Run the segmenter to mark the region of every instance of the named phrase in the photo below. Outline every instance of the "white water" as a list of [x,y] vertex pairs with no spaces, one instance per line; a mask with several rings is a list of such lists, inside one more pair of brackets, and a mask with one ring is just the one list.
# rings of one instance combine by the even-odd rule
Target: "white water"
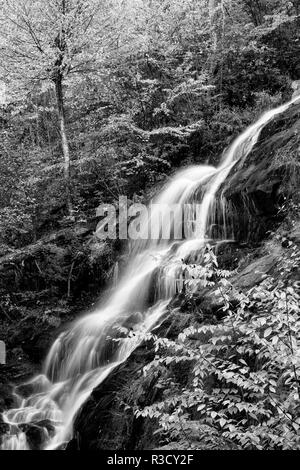
[[[183,169],[176,174],[157,198],[150,219],[144,219],[141,232],[145,234],[149,223],[157,223],[155,211],[158,206],[167,207],[174,204],[190,204],[190,216],[193,220],[193,228],[185,239],[179,240],[157,238],[137,241],[132,251],[132,257],[125,272],[110,299],[93,313],[83,317],[55,341],[48,355],[42,374],[23,386],[16,388],[16,408],[3,412],[3,420],[10,426],[10,432],[3,437],[2,450],[27,450],[31,447],[25,434],[29,426],[39,426],[44,440],[43,449],[55,449],[65,444],[72,436],[72,428],[75,416],[94,388],[102,382],[114,368],[126,360],[143,339],[139,332],[152,331],[166,316],[169,302],[182,287],[181,268],[182,260],[198,254],[211,234],[210,228],[214,220],[216,194],[232,168],[239,161],[245,159],[256,143],[263,127],[277,115],[285,111],[291,104],[300,99],[299,95],[288,103],[266,113],[237,138],[225,153],[219,168],[200,165]],[[114,341],[110,338],[120,336],[116,327],[120,325],[136,330],[136,334],[129,338],[120,338],[120,341]],[[167,212],[162,214],[162,227],[175,229],[176,214],[170,218]]]

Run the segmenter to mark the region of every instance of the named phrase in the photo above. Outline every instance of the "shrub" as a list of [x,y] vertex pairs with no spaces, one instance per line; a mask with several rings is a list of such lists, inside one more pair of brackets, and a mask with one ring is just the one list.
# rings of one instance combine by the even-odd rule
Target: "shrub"
[[[184,440],[190,447],[189,436],[195,436],[195,421],[198,429],[197,441],[205,441],[209,447],[214,447],[217,436],[244,449],[300,449],[299,427],[300,357],[300,341],[299,296],[296,291],[298,283],[291,281],[275,280],[269,276],[258,286],[251,289],[245,294],[236,292],[228,279],[228,272],[219,270],[216,257],[209,246],[205,255],[205,272],[200,268],[201,278],[186,281],[189,289],[209,285],[218,291],[222,300],[223,320],[215,324],[204,324],[199,327],[192,326],[181,333],[175,341],[151,335],[156,351],[156,357],[145,369],[145,375],[150,370],[170,370],[179,363],[191,368],[191,375],[188,384],[184,386],[174,382],[172,391],[169,384],[162,401],[136,411],[136,415],[158,419],[160,432],[172,440]],[[300,257],[298,248],[291,244],[289,258],[282,261],[282,269],[288,277],[298,264]],[[195,265],[192,269],[195,275]]]

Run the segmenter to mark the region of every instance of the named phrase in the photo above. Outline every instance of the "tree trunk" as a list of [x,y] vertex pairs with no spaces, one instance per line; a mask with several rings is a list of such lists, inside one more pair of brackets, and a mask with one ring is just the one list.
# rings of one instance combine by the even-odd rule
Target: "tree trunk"
[[216,0],[209,0],[208,6],[209,8],[209,16],[211,32],[212,44],[212,48],[210,62],[210,73],[212,76],[215,65],[215,59],[217,51],[217,43],[218,43],[217,39],[217,35],[216,26],[214,20],[215,11],[216,7]]
[[216,4],[216,0],[209,0],[209,10],[211,16],[214,12]]
[[60,76],[55,80],[56,95],[58,111],[59,123],[61,139],[61,142],[64,160],[64,174],[66,189],[66,196],[67,204],[69,215],[73,214],[72,213],[72,204],[70,186],[70,156],[69,145],[66,131],[65,116],[64,101],[62,83],[62,77]]

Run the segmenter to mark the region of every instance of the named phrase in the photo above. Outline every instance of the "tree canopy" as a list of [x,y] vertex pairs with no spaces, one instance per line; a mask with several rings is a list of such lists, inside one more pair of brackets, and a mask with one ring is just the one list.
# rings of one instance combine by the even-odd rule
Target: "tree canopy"
[[62,217],[80,218],[90,216],[102,200],[115,201],[119,194],[147,199],[153,183],[162,180],[177,166],[190,162],[216,162],[224,148],[241,129],[257,116],[261,109],[279,102],[291,94],[291,82],[300,77],[299,40],[299,7],[297,2],[230,0],[135,0],[124,2],[120,0],[1,0],[0,19],[0,79],[6,88],[6,102],[1,107],[1,178],[6,175],[1,188],[0,215],[1,235],[3,244],[26,243],[42,234],[44,221],[59,209]]

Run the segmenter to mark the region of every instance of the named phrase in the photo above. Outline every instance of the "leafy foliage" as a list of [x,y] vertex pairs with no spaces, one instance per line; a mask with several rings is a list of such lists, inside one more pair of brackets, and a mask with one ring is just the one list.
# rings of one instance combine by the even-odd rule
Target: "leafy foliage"
[[[290,281],[289,285],[268,276],[259,286],[253,288],[245,294],[237,292],[229,281],[227,271],[220,270],[215,256],[210,247],[206,253],[206,269],[201,268],[201,277],[191,281],[201,287],[210,286],[218,291],[222,301],[223,320],[215,324],[204,324],[200,326],[191,326],[181,333],[176,341],[152,336],[157,354],[155,360],[145,368],[145,374],[154,369],[159,377],[162,369],[174,370],[180,364],[190,372],[187,383],[184,387],[174,380],[174,374],[169,373],[168,386],[163,400],[136,412],[136,416],[150,417],[158,420],[161,432],[171,440],[184,440],[191,445],[189,436],[194,433],[195,423],[198,430],[197,441],[205,442],[208,447],[214,447],[216,435],[244,449],[296,449],[300,447],[299,434],[299,376],[300,372],[299,343],[299,298],[297,282]],[[282,261],[281,270],[287,274],[294,270],[300,259],[299,248],[290,242],[290,258]],[[162,378],[162,386],[166,385]],[[189,289],[192,282],[188,281]]]
[[[8,0],[1,3],[0,65],[0,80],[5,82],[7,91],[6,105],[0,109],[1,131],[0,173],[1,177],[1,237],[3,242],[13,246],[32,242],[42,234],[46,220],[55,218],[54,225],[66,215],[61,142],[55,93],[55,78],[58,72],[62,78],[67,138],[70,150],[70,189],[75,220],[89,217],[101,201],[114,202],[121,193],[131,197],[147,198],[149,189],[178,166],[192,162],[215,162],[226,145],[265,108],[277,104],[290,89],[290,78],[299,79],[299,64],[295,59],[299,54],[298,7],[291,2],[284,6],[279,2],[215,1],[212,12],[207,1],[176,0],[129,2],[95,2],[91,0],[68,0],[64,2],[16,1]],[[64,37],[64,44],[56,43]]]

